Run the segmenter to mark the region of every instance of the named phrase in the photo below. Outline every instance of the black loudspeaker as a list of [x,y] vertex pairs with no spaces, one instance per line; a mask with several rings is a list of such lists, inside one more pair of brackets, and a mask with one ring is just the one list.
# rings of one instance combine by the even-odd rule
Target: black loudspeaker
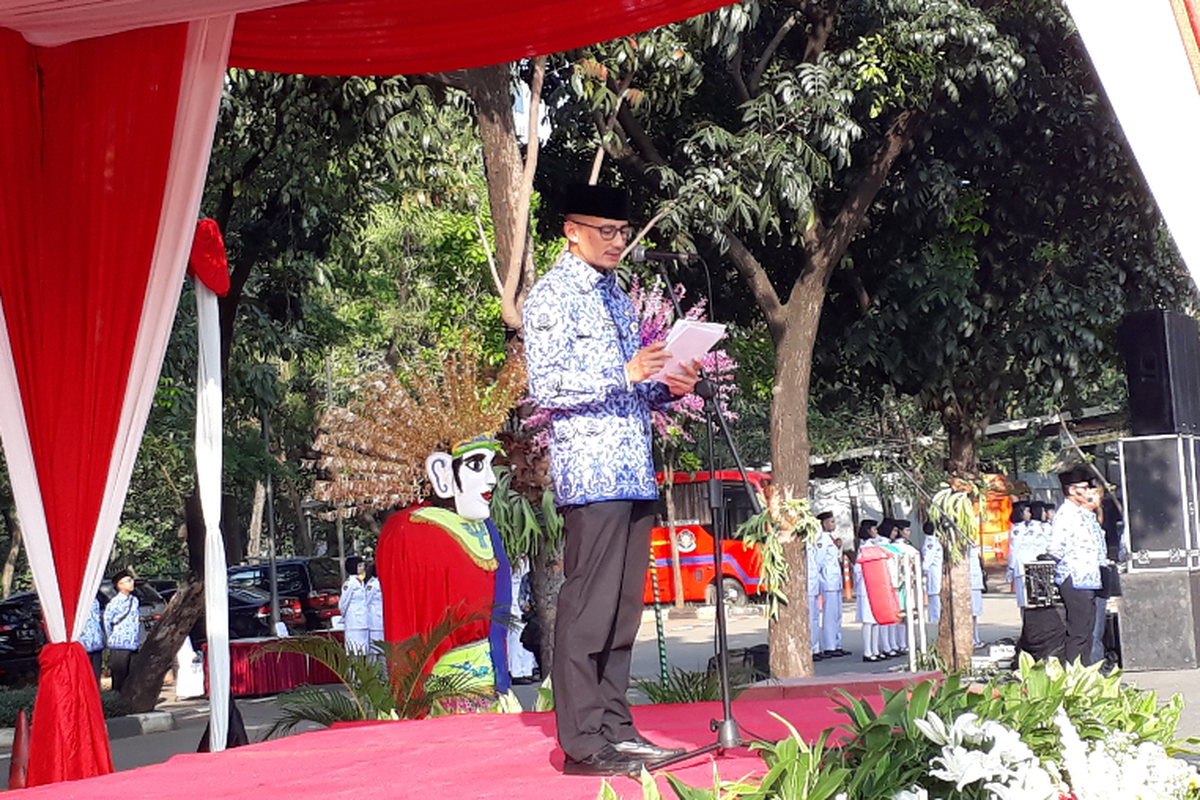
[[1183,314],[1159,310],[1133,312],[1124,318],[1119,330],[1118,341],[1126,363],[1132,431],[1135,436],[1182,433],[1188,434],[1200,432],[1200,331],[1195,320]]
[[1200,439],[1189,436],[1170,435],[1123,439],[1119,443],[1123,495],[1125,502],[1125,523],[1131,571],[1154,569],[1187,569],[1190,565],[1187,553],[1195,539],[1194,518],[1196,504],[1197,452]]
[[1197,610],[1200,605],[1200,573],[1178,572],[1133,573],[1123,576],[1119,618],[1121,657],[1122,668],[1130,671],[1151,670],[1192,669],[1197,668],[1197,630],[1200,620]]

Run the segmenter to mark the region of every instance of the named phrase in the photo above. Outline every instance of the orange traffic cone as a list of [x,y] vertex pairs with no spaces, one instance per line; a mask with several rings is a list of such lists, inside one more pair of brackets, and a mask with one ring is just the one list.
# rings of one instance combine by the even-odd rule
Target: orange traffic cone
[[26,788],[26,780],[29,757],[30,727],[26,711],[22,708],[18,712],[14,730],[14,736],[11,757],[8,786],[9,790]]
[[844,599],[847,601],[853,599],[853,591],[851,569],[851,564],[849,556],[844,554],[842,561],[843,587]]

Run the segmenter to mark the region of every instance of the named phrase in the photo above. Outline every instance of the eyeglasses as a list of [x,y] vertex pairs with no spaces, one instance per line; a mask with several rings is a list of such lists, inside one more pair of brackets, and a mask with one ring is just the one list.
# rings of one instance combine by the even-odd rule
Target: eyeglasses
[[606,241],[611,241],[619,232],[624,240],[628,240],[633,233],[633,226],[627,224],[622,226],[612,225],[596,225],[576,220],[571,220],[574,224],[583,226],[597,230],[601,238]]

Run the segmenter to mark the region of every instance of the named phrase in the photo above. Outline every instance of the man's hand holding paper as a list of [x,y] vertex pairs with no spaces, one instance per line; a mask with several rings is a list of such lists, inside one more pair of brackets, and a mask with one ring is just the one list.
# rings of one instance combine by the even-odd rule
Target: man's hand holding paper
[[659,381],[665,383],[673,396],[681,396],[690,393],[698,379],[700,360],[724,335],[725,327],[719,324],[694,322],[685,320],[675,323],[664,342],[657,342],[642,348],[626,366],[627,375],[632,382],[647,380]]

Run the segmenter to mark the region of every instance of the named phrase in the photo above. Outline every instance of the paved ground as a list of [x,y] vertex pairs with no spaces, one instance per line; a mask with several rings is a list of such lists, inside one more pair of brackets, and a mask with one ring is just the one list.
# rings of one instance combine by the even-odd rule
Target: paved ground
[[[123,770],[164,761],[176,754],[195,751],[207,724],[208,706],[206,700],[174,701],[169,686],[158,709],[172,713],[176,729],[112,739],[112,747],[115,769]],[[712,609],[687,609],[689,613],[669,615],[664,622],[668,666],[689,670],[703,670],[714,651],[714,625]],[[1162,697],[1181,692],[1187,700],[1179,734],[1200,736],[1200,676],[1195,670],[1130,674],[1126,677],[1137,686],[1158,691]],[[853,622],[853,607],[847,605],[842,646],[854,655],[816,663],[815,671],[818,676],[831,676],[844,673],[880,673],[904,668],[897,661],[862,663],[860,626]],[[1019,617],[1011,594],[996,593],[984,595],[984,612],[980,628],[981,637],[988,643],[1019,635]],[[729,647],[742,648],[767,642],[767,621],[761,614],[735,609],[729,614]],[[659,674],[659,657],[653,613],[647,611],[634,653],[633,676],[653,679]],[[276,718],[274,697],[243,699],[237,701],[251,739],[257,741]],[[537,692],[535,686],[520,686],[514,688],[529,709]],[[6,773],[10,749],[0,747],[0,775]]]

